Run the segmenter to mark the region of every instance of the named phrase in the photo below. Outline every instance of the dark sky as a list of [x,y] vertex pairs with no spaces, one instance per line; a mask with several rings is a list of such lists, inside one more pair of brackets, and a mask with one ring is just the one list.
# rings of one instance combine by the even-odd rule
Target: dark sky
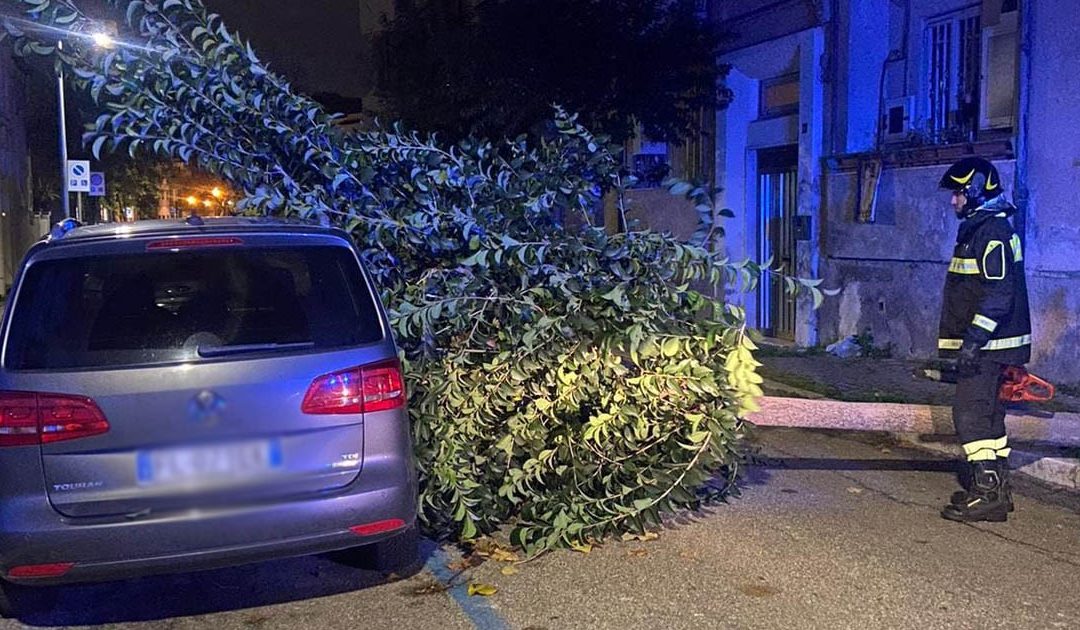
[[359,0],[205,0],[208,9],[221,15],[230,29],[240,31],[241,35],[250,40],[259,58],[305,93],[329,92],[351,97],[363,96],[365,82],[361,74],[361,57]]

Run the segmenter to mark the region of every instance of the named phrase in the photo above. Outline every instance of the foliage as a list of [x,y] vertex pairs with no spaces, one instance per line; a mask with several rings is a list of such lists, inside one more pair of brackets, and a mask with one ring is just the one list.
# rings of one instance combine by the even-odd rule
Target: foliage
[[105,196],[102,201],[104,206],[112,212],[122,212],[124,208],[134,208],[138,219],[157,218],[158,205],[161,193],[161,183],[167,164],[150,156],[138,155],[133,159],[128,156],[115,155],[106,157],[99,166],[108,176]]
[[583,123],[620,141],[633,134],[634,122],[640,122],[649,137],[676,142],[698,132],[696,115],[700,108],[722,105],[725,96],[717,91],[716,50],[720,41],[713,27],[697,16],[696,1],[644,2],[637,0],[488,0],[475,3],[458,0],[422,0],[415,3],[400,3],[395,18],[382,36],[380,57],[385,60],[379,83],[393,113],[415,127],[446,133],[455,138],[470,134],[499,138],[549,124],[552,100],[582,114]]
[[[611,235],[587,222],[593,208],[609,193],[622,205],[623,177],[612,153],[570,114],[557,110],[554,134],[531,143],[522,138],[495,143],[468,139],[449,146],[399,127],[344,136],[319,106],[262,66],[249,46],[194,0],[114,1],[127,17],[127,38],[140,43],[100,53],[74,35],[57,56],[104,110],[85,137],[95,151],[148,147],[219,173],[246,192],[245,212],[311,217],[350,231],[384,295],[404,358],[422,483],[422,518],[432,531],[469,538],[512,522],[515,541],[532,551],[656,525],[662,513],[699,504],[697,490],[711,475],[734,476],[743,418],[761,392],[742,311],[691,287],[737,283],[752,288],[762,271],[757,265],[720,260],[706,245],[723,232],[712,216],[711,190],[671,181],[671,192],[692,199],[705,222],[694,246],[657,233],[637,230]],[[38,23],[85,31],[93,25],[69,0],[4,0],[24,5]],[[6,21],[21,54],[55,54],[54,46],[23,22]],[[802,289],[821,296],[813,281],[802,281]]]

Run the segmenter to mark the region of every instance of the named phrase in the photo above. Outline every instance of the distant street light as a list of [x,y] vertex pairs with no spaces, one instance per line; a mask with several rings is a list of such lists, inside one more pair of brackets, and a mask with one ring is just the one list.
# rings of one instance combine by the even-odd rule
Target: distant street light
[[187,196],[186,201],[190,206],[194,206],[198,203],[198,199],[194,196]]
[[211,191],[212,196],[219,199],[223,197],[223,192],[220,188],[215,186]]

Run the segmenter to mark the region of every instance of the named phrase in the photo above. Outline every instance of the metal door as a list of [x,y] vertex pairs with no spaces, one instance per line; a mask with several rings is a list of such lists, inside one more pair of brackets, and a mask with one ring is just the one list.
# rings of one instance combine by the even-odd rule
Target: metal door
[[[795,152],[791,147],[777,150],[763,151],[759,154],[758,197],[758,263],[765,263],[771,259],[773,268],[789,275],[796,274],[796,246],[794,219],[797,209],[797,172]],[[757,293],[757,327],[770,336],[794,341],[796,321],[796,302],[794,296],[784,290],[784,281],[772,274],[763,274]]]

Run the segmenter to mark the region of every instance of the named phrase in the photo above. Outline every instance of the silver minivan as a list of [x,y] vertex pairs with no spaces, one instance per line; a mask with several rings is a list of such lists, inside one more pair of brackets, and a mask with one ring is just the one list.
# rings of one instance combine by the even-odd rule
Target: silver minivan
[[51,584],[193,570],[363,546],[369,555],[397,565],[415,559],[417,490],[403,377],[386,314],[348,236],[343,231],[269,218],[186,219],[77,227],[66,221],[28,252],[5,306],[0,363],[0,610],[11,605],[4,592],[11,584]]

